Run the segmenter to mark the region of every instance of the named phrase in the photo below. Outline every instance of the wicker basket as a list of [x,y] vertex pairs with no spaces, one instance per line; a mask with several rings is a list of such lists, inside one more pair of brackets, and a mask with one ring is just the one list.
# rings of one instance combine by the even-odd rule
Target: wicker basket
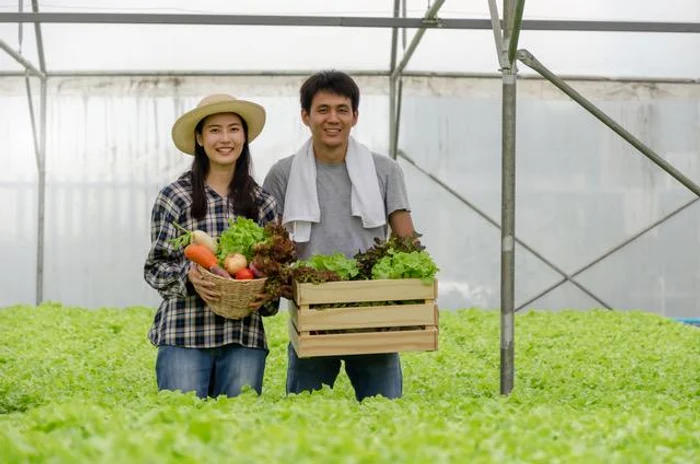
[[214,289],[221,293],[221,299],[215,303],[208,304],[208,307],[215,313],[227,319],[241,319],[246,317],[251,314],[254,310],[250,308],[250,304],[262,293],[267,278],[260,278],[248,280],[242,280],[228,279],[214,274],[202,268],[199,268],[205,280],[214,284]]

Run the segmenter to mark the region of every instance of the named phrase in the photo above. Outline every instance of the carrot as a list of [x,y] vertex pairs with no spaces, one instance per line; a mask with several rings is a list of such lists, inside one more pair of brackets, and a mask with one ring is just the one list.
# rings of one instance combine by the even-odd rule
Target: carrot
[[227,278],[231,278],[231,276],[223,269],[219,266],[216,256],[204,245],[192,243],[185,248],[184,253],[186,258],[191,261],[206,269],[212,273]]
[[208,269],[219,264],[216,257],[208,248],[203,245],[197,244],[189,244],[184,251],[185,257],[208,270]]

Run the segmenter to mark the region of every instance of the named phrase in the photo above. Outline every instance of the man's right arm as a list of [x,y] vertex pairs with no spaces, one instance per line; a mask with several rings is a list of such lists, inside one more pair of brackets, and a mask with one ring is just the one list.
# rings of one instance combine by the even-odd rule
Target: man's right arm
[[288,178],[288,172],[285,172],[283,160],[279,160],[271,167],[263,182],[263,189],[273,196],[275,198],[277,205],[277,214],[279,219],[281,220],[283,214],[285,197]]

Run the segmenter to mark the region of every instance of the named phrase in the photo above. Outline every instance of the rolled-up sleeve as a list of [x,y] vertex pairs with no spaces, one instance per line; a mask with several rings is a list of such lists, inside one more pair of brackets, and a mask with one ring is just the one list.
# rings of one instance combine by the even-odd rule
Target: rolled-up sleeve
[[391,160],[390,169],[388,173],[386,184],[386,204],[385,204],[387,216],[396,211],[404,210],[410,212],[410,205],[405,181],[404,174],[398,162]]

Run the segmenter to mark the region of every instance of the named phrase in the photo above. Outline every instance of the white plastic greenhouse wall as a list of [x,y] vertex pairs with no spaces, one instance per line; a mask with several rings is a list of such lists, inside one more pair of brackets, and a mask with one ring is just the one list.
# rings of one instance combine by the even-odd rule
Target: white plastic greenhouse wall
[[[362,92],[356,137],[381,154],[389,154],[389,76],[392,29],[369,28],[123,24],[41,24],[48,79],[43,300],[90,308],[158,305],[158,295],[143,281],[143,263],[148,250],[150,209],[158,190],[190,166],[191,158],[176,151],[169,133],[173,121],[208,93],[225,92],[260,102],[268,111],[268,123],[261,137],[252,144],[256,177],[260,182],[274,161],[293,152],[309,136],[299,117],[298,88],[307,73],[333,67],[355,75]],[[618,310],[645,310],[673,317],[700,317],[700,203],[692,193],[549,83],[520,63],[518,83],[516,237],[548,262],[516,245],[515,307],[555,310],[597,308],[603,302]],[[440,268],[440,308],[499,308],[500,230],[468,205],[500,223],[501,193],[501,85],[492,30],[428,30],[404,72],[398,147],[417,229]],[[700,184],[700,34],[521,31],[520,44],[693,181]],[[0,277],[0,306],[35,303],[37,258],[37,167],[23,66],[0,49],[0,254],[5,258]],[[186,1],[56,1],[38,2],[40,12],[57,12],[297,15],[392,17],[393,0],[200,2],[194,8]],[[696,0],[643,0],[571,2],[532,0],[526,2],[524,19],[700,22],[700,3]],[[0,39],[38,68],[39,61],[33,24],[0,23]],[[444,18],[488,18],[488,0],[446,1],[437,16]],[[430,2],[407,1],[408,17],[422,17]],[[17,1],[0,1],[0,13],[18,12]],[[39,79],[31,78],[34,107],[38,111]],[[560,271],[571,276],[579,286],[564,280]],[[624,243],[606,258],[587,266]],[[653,225],[637,239],[623,243]],[[416,31],[407,30],[406,44]],[[399,61],[403,43],[399,33]]]

